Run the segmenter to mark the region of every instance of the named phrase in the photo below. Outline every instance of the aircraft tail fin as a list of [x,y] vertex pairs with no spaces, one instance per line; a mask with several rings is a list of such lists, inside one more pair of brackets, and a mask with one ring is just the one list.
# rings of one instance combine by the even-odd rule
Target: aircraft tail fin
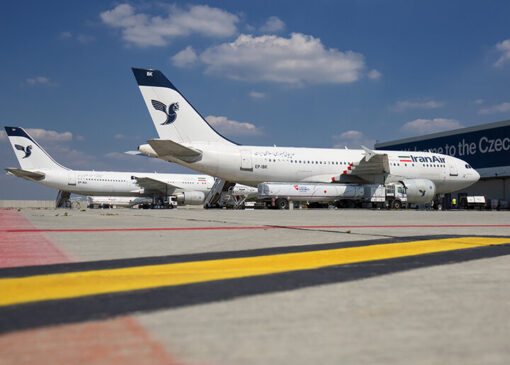
[[5,127],[6,132],[15,154],[22,169],[27,171],[57,169],[62,169],[69,170],[56,162],[25,130],[19,127]]
[[177,89],[160,71],[147,69],[132,68],[135,77],[148,110],[159,135],[160,139],[169,139],[180,144],[192,145],[196,142],[209,143],[220,143],[229,144],[233,143],[215,131]]

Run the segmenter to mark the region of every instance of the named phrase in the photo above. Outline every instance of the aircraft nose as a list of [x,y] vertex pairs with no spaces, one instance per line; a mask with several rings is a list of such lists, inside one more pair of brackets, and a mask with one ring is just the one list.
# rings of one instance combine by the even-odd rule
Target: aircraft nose
[[477,171],[473,169],[473,182],[477,182],[480,179],[480,175]]

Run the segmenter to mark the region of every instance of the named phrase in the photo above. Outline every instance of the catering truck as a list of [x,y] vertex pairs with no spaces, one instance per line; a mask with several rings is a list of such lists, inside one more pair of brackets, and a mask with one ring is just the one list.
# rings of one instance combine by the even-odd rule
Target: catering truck
[[361,185],[355,184],[294,183],[276,182],[265,182],[258,185],[258,203],[270,207],[285,209],[289,208],[289,202],[320,203],[332,203],[339,207],[350,207],[361,206],[362,203],[369,203],[373,207],[381,207],[399,209],[407,204],[407,198],[405,186],[401,183],[394,183],[386,185],[374,184]]

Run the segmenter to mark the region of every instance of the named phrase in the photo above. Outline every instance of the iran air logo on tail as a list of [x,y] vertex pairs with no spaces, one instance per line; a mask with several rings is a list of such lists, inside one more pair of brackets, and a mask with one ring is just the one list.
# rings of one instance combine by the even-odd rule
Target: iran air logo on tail
[[27,158],[31,155],[32,149],[32,145],[30,145],[26,147],[21,146],[16,144],[15,147],[16,149],[24,152],[26,156],[22,157],[23,159]]
[[177,102],[169,105],[168,110],[165,104],[159,101],[155,100],[151,100],[152,105],[155,109],[164,113],[165,113],[166,117],[167,117],[165,122],[161,123],[161,125],[167,125],[172,123],[176,120],[177,114],[178,109],[179,111],[179,105]]

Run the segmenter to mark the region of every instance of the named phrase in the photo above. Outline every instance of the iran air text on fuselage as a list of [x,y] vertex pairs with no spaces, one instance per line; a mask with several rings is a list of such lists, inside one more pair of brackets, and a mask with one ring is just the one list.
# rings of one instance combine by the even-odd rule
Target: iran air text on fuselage
[[433,156],[416,156],[410,155],[410,157],[412,160],[412,162],[429,163],[445,163],[445,158],[441,157]]

